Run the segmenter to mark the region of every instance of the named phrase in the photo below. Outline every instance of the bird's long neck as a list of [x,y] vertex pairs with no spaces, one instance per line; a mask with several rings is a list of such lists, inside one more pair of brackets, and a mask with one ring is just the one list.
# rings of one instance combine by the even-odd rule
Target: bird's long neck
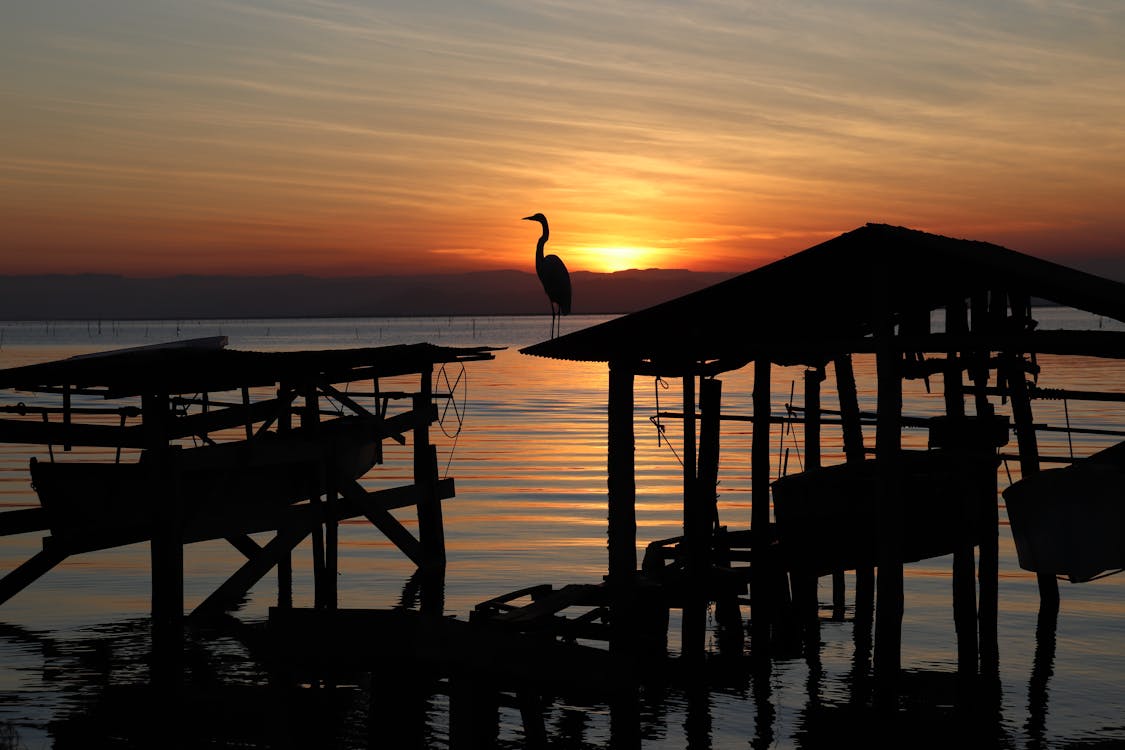
[[541,220],[542,232],[537,244],[536,255],[536,264],[541,263],[544,258],[544,247],[549,238],[549,230],[547,222],[545,220]]

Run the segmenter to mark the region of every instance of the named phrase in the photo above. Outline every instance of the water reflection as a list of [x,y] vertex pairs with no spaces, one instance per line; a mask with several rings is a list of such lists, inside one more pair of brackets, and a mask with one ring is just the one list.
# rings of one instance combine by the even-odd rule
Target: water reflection
[[[158,685],[151,679],[159,665],[146,618],[88,630],[67,639],[0,624],[0,644],[41,656],[37,680],[67,700],[45,729],[53,748],[112,746],[291,748],[303,747],[374,748],[609,748],[680,747],[703,750],[739,745],[755,748],[831,746],[846,740],[868,744],[908,742],[913,747],[1018,747],[1005,727],[995,682],[966,683],[955,671],[904,669],[900,704],[889,712],[878,707],[869,692],[870,630],[861,622],[822,621],[834,641],[851,629],[851,668],[835,686],[822,641],[807,642],[802,657],[763,660],[712,651],[703,670],[658,669],[607,693],[600,684],[578,689],[573,683],[516,683],[491,669],[442,668],[425,650],[435,644],[386,642],[372,651],[386,656],[376,663],[357,655],[354,669],[317,680],[284,678],[267,627],[228,617],[187,626],[180,681]],[[1055,644],[1055,617],[1050,613],[1038,623],[1036,658],[1028,682],[1028,749],[1051,746],[1044,729]],[[410,575],[402,583],[400,609],[444,620],[444,577],[440,572]],[[777,693],[786,672],[804,669],[804,694],[793,727],[784,727],[780,707],[794,697]],[[716,711],[745,713],[741,739],[716,725]],[[22,733],[20,726],[0,724],[0,730]],[[373,642],[393,635],[373,629]]]
[[1028,687],[1028,718],[1026,726],[1029,739],[1028,750],[1037,750],[1048,746],[1045,729],[1048,705],[1048,684],[1053,673],[1056,645],[1057,609],[1051,605],[1040,609],[1038,616],[1035,637],[1036,643],[1031,674]]

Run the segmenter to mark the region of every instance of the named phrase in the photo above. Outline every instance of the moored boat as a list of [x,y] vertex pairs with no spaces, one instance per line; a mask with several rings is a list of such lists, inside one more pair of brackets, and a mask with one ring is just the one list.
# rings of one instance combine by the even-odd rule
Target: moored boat
[[176,500],[184,525],[228,515],[245,517],[259,510],[284,507],[324,493],[330,477],[338,482],[361,478],[376,462],[376,430],[369,421],[356,417],[341,417],[316,424],[315,432],[298,428],[283,434],[269,431],[249,439],[185,448],[171,448],[165,466],[151,451],[144,451],[135,462],[44,462],[31,458],[31,478],[42,507],[47,511],[52,532],[57,535],[73,535],[95,527],[130,532],[145,531],[168,504]]
[[1005,490],[1003,494],[1020,567],[1026,570],[1065,577],[1072,582],[1085,582],[1125,569],[1125,441],[1080,460],[1066,467],[1043,470],[1020,479]]
[[[822,574],[835,570],[878,565],[878,533],[881,523],[877,513],[876,486],[880,460],[874,459],[819,468],[783,477],[771,484],[779,544],[789,565]],[[956,457],[944,450],[900,451],[901,484],[896,511],[902,525],[895,531],[901,562],[908,563],[952,553],[959,542],[979,543],[983,515],[989,503],[995,508],[996,456],[990,453]]]

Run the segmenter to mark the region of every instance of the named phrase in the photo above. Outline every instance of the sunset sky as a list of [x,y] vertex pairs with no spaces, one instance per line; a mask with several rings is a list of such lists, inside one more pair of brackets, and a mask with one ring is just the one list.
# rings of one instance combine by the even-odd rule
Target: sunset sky
[[634,266],[745,271],[873,220],[991,242],[1065,262],[1125,257],[1125,4],[1119,0],[834,0],[826,2],[549,0],[363,2],[355,0],[9,0],[0,12],[0,273],[105,272],[141,276],[187,273],[392,274],[531,267],[538,225],[519,218],[540,211],[552,221],[551,249],[573,269],[604,271]]

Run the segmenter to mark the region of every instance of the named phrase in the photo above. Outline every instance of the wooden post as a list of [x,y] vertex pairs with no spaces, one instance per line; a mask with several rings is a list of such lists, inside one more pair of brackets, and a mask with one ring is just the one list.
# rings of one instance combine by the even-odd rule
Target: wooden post
[[[847,354],[836,356],[834,363],[841,416],[842,435],[845,458],[848,463],[865,461],[865,450],[856,383],[851,356]],[[875,581],[873,566],[859,566],[855,572],[855,615],[857,626],[868,631],[865,635],[870,636],[875,598]]]
[[[1006,354],[1005,358],[1007,379],[1017,441],[1022,476],[1027,476],[1040,471],[1040,462],[1033,416],[1025,375],[1022,366],[1022,354]],[[1041,614],[1057,613],[1060,601],[1056,571],[1040,570],[1036,573],[1039,590]],[[1012,296],[1012,316],[1019,330],[1029,330],[1032,324],[1027,314],[1029,300],[1024,296]]]
[[337,506],[339,495],[332,466],[336,459],[334,453],[328,457],[329,469],[326,473],[325,515],[324,519],[325,541],[325,573],[324,580],[325,588],[323,605],[330,609],[336,609],[338,602],[338,533],[339,523],[337,517]]
[[[975,488],[959,482],[960,496],[954,499],[958,506],[958,523],[960,530],[953,557],[952,590],[955,629],[957,634],[958,672],[962,675],[976,674],[978,662],[977,619],[975,570],[974,530],[978,523]],[[962,435],[965,420],[964,391],[961,366],[957,361],[957,352],[951,350],[947,355],[943,386],[945,408],[951,435]],[[947,304],[945,331],[950,334],[963,335],[969,331],[964,298],[959,298]],[[947,447],[958,459],[958,475],[965,476],[964,456],[956,444]]]
[[607,456],[608,544],[608,581],[614,586],[632,581],[637,566],[635,501],[636,497],[635,474],[634,394],[634,373],[631,367],[621,362],[610,362],[609,373]]
[[627,656],[632,653],[637,633],[635,576],[637,567],[635,502],[636,498],[635,471],[634,395],[634,370],[630,363],[615,361],[609,363],[607,417],[607,528],[608,566],[607,585],[610,595],[610,652],[616,657]]
[[[804,434],[805,450],[804,469],[808,472],[816,471],[821,465],[821,413],[820,384],[826,378],[823,367],[810,367],[804,371]],[[802,628],[806,630],[806,643],[811,642],[819,631],[819,614],[818,581],[815,572],[792,571],[795,604],[799,611],[799,618]],[[843,571],[833,572],[833,608],[842,618],[844,605]]]
[[[986,486],[980,486],[977,490],[981,495],[984,511],[981,521],[978,569],[979,602],[978,609],[978,626],[981,674],[998,677],[999,669],[998,642],[999,529],[998,500],[996,493],[996,477],[991,476]],[[1007,295],[1004,289],[992,289],[986,308],[981,309],[983,298],[974,299],[973,325],[981,324],[980,333],[987,335],[1002,330],[1007,306]],[[990,420],[994,413],[993,406],[978,395],[978,415]],[[986,381],[989,374],[985,364],[981,380]],[[987,347],[979,354],[985,359],[990,355]]]
[[[717,490],[721,448],[721,404],[722,382],[714,377],[700,380],[699,408],[700,412],[700,441],[696,484],[699,497],[695,508],[699,514],[696,524],[711,530],[705,552],[710,554],[704,564],[730,567],[729,544],[726,540],[725,527],[720,524],[717,503]],[[743,626],[737,590],[732,586],[724,586],[715,593],[715,619],[720,629],[720,649],[733,650],[740,655],[743,651]]]
[[[323,527],[324,515],[320,491],[325,475],[323,463],[318,462],[309,469],[313,472],[310,496],[310,502],[314,509],[315,521],[311,531],[312,539],[314,593],[314,606],[320,608],[326,605],[325,555]],[[314,434],[319,423],[319,405],[317,392],[315,386],[307,384],[303,386],[305,403],[300,415],[301,427]]]
[[700,501],[697,506],[699,517],[696,522],[700,526],[709,526],[716,531],[720,524],[717,506],[717,488],[720,457],[720,435],[722,382],[714,378],[700,379],[699,408],[700,412],[699,457],[697,473]]
[[432,368],[427,368],[420,375],[419,391],[413,397],[413,407],[416,419],[414,427],[414,480],[419,492],[419,499],[417,507],[419,536],[427,566],[437,568],[444,567],[446,563],[442,509],[436,486],[438,477],[437,472],[436,449],[430,442],[430,430],[434,409],[432,394]]
[[[902,354],[896,342],[889,310],[884,306],[882,319],[876,334],[878,340],[876,357],[877,373],[877,413],[876,451],[877,463],[875,497],[877,548],[877,591],[874,666],[881,699],[890,703],[897,699],[897,682],[901,664],[901,630],[903,614],[903,568],[900,536],[903,530],[901,504],[902,500],[900,469],[902,396],[901,367]],[[886,294],[890,291],[884,287],[876,292]]]
[[[292,550],[290,549],[279,555],[277,562],[277,607],[285,609],[292,608]],[[289,395],[292,387],[285,383],[279,383],[277,391],[278,409],[277,430],[279,434],[285,435],[291,431],[292,423],[291,399]]]
[[688,372],[683,377],[683,517],[686,583],[683,595],[682,648],[684,656],[693,659],[703,657],[705,651],[707,603],[706,597],[707,551],[709,544],[709,526],[706,522],[707,514],[700,512],[699,507],[702,499],[696,475],[696,397],[694,372]]
[[169,398],[168,394],[144,394],[142,398],[142,422],[153,481],[159,489],[152,498],[152,534],[150,542],[152,634],[153,642],[154,674],[159,673],[158,680],[175,679],[181,660],[182,652],[184,596],[182,522],[182,500],[177,479],[174,452],[168,442]]
[[754,378],[752,394],[751,495],[752,503],[751,514],[752,560],[751,567],[751,622],[752,654],[759,663],[767,660],[770,652],[770,627],[774,614],[770,598],[773,592],[771,562],[768,552],[771,539],[770,518],[770,488],[771,472],[770,449],[771,373],[771,363],[768,358],[760,357],[754,361]]

